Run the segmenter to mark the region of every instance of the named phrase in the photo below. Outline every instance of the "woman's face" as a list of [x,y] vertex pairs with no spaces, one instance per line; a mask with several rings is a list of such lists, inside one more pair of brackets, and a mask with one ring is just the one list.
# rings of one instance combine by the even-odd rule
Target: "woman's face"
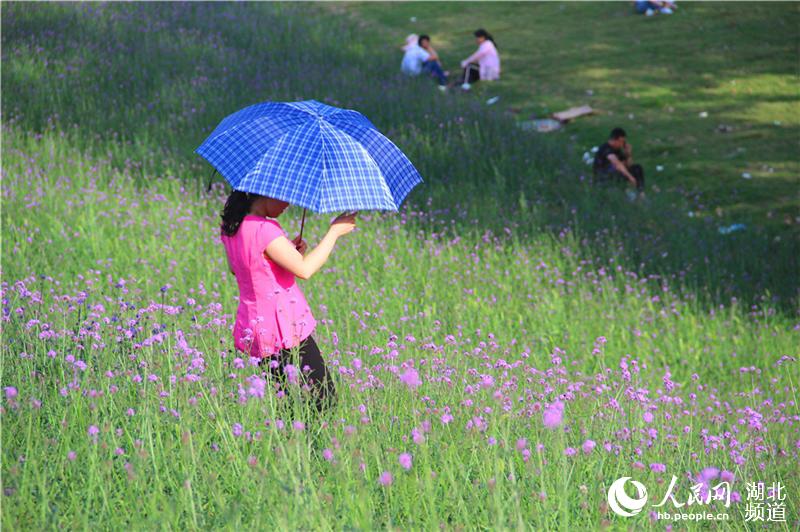
[[267,216],[271,217],[276,218],[285,211],[289,207],[289,203],[284,201],[272,198],[265,198],[265,208]]
[[482,36],[478,36],[477,38],[476,36],[476,41],[478,45],[482,44],[486,39],[486,38]]
[[255,200],[251,208],[252,213],[267,217],[276,218],[285,211],[289,204],[284,201],[272,198],[264,197],[260,197]]

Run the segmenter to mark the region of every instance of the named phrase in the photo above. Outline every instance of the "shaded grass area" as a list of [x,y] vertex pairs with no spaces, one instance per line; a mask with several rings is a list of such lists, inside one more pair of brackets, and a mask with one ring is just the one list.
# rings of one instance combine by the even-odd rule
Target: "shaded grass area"
[[77,146],[96,154],[108,155],[118,168],[127,168],[144,183],[158,176],[178,177],[194,184],[192,193],[200,193],[211,171],[192,151],[227,113],[257,101],[311,98],[361,110],[408,153],[427,181],[412,194],[410,204],[441,214],[430,228],[480,236],[482,229],[511,230],[522,239],[540,232],[574,231],[582,257],[619,261],[643,275],[659,273],[696,291],[699,298],[720,304],[736,297],[750,302],[762,297],[790,310],[798,291],[798,240],[755,226],[742,233],[722,236],[716,231],[722,220],[708,211],[706,198],[694,190],[652,192],[646,202],[631,204],[618,189],[602,190],[588,186],[581,178],[587,171],[563,137],[523,134],[513,128],[513,118],[490,112],[476,98],[449,98],[435,93],[426,80],[406,80],[398,74],[394,58],[375,51],[374,35],[357,24],[331,23],[331,12],[304,5],[159,4],[30,6],[12,3],[3,11],[3,113],[8,124],[30,131],[57,130]]
[[[568,146],[559,139],[517,134],[508,117],[493,115],[473,99],[438,99],[429,84],[403,80],[369,42],[363,29],[305,4],[3,4],[2,356],[3,528],[264,529],[491,529],[664,528],[643,514],[634,522],[612,516],[605,503],[608,484],[631,471],[657,493],[673,473],[681,477],[682,496],[701,469],[711,466],[735,472],[738,491],[746,481],[783,481],[789,494],[797,493],[797,428],[791,425],[798,373],[791,359],[796,341],[796,254],[770,233],[749,232],[720,239],[715,221],[677,216],[694,198],[676,193],[654,194],[647,204],[629,204],[619,190],[595,190],[583,185]],[[259,398],[257,374],[232,352],[230,331],[237,293],[217,238],[216,221],[226,191],[220,183],[204,193],[208,170],[191,151],[223,115],[256,100],[305,98],[360,108],[406,150],[427,179],[401,214],[361,216],[359,230],[342,241],[322,273],[302,285],[320,324],[315,334],[341,390],[339,407],[322,423],[268,393]],[[564,420],[556,429],[543,426],[542,409],[563,400]],[[305,231],[312,246],[325,230],[325,217],[313,216]],[[291,236],[298,231],[299,212],[288,212],[280,220]],[[419,371],[420,387],[413,389],[398,377],[411,367]],[[743,506],[732,507],[733,528],[743,528]],[[401,451],[414,454],[409,471],[398,464]],[[394,474],[391,487],[377,482],[383,471]],[[796,517],[797,500],[790,495],[786,513]]]
[[[672,16],[645,17],[635,14],[629,2],[545,3],[539,2],[399,3],[349,3],[338,8],[364,23],[364,31],[384,60],[399,63],[398,45],[408,33],[429,33],[447,68],[454,72],[475,47],[472,31],[483,26],[495,35],[501,54],[503,73],[501,81],[476,87],[480,101],[500,95],[498,106],[508,109],[520,119],[543,116],[578,105],[589,104],[600,113],[578,120],[553,135],[583,151],[602,143],[610,130],[618,125],[627,129],[638,160],[645,164],[649,185],[702,197],[693,212],[712,216],[721,223],[743,222],[769,226],[782,235],[797,238],[800,233],[800,15],[798,3],[686,3]],[[747,172],[753,179],[741,178]]]

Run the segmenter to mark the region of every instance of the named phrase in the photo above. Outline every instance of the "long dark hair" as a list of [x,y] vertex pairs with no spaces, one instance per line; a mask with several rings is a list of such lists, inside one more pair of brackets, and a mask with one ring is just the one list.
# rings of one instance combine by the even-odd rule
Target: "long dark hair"
[[482,37],[492,42],[495,46],[497,49],[497,45],[492,35],[489,33],[484,29],[479,29],[474,32],[474,36],[477,38],[478,37]]
[[253,203],[259,196],[241,191],[233,190],[227,199],[223,210],[221,214],[222,223],[221,224],[221,229],[224,234],[228,236],[234,236],[245,216],[248,214]]

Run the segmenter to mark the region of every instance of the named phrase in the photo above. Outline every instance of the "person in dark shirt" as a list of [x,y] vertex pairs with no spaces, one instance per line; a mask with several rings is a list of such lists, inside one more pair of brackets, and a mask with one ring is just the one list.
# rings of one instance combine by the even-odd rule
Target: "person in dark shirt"
[[443,69],[440,58],[431,45],[430,37],[427,35],[420,35],[418,42],[419,46],[429,54],[428,59],[422,63],[422,70],[429,73],[433,77],[438,80],[440,89],[446,89],[448,81],[447,79],[447,75]]
[[637,164],[633,164],[632,147],[626,140],[626,132],[621,128],[616,128],[611,131],[608,141],[600,146],[595,154],[593,166],[594,182],[615,181],[626,181],[635,186],[640,193],[644,190],[644,175],[643,168]]

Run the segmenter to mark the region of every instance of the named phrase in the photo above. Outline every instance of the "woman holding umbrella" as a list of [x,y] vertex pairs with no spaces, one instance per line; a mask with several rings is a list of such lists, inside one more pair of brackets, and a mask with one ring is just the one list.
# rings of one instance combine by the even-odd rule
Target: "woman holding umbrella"
[[[260,364],[271,360],[270,369],[275,378],[285,379],[293,348],[299,349],[299,371],[309,367],[305,379],[314,392],[319,411],[334,399],[335,389],[317,344],[312,336],[316,321],[294,278],[309,279],[326,262],[338,238],[355,229],[355,215],[342,215],[335,219],[319,245],[306,255],[307,245],[298,235],[292,242],[287,239],[282,228],[276,219],[288,206],[288,202],[234,190],[227,199],[222,215],[221,236],[231,272],[236,276],[240,298],[233,335],[236,348],[260,359]],[[296,377],[290,374],[288,379],[292,380]]]
[[[239,288],[239,305],[233,333],[235,348],[269,363],[270,370],[281,382],[305,380],[315,393],[317,409],[321,409],[333,399],[334,386],[312,334],[316,322],[294,278],[308,279],[326,262],[338,238],[352,231],[356,225],[353,210],[397,210],[406,196],[423,179],[405,155],[362,114],[309,100],[298,102],[267,102],[247,107],[225,118],[196,151],[210,162],[233,188],[222,213],[221,238]],[[307,246],[301,235],[289,241],[276,219],[290,204],[323,213],[346,211],[333,221],[327,233],[318,246],[306,254]],[[291,353],[299,349],[300,368],[291,367]],[[307,375],[301,371],[307,366],[310,370]]]

